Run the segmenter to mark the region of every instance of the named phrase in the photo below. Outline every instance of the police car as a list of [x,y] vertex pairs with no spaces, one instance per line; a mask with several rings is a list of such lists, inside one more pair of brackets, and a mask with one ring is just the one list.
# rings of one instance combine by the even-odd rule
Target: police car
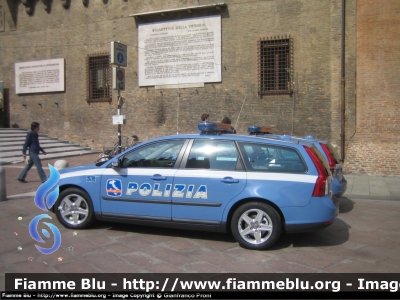
[[59,221],[67,228],[78,229],[89,227],[96,220],[209,231],[231,232],[241,246],[250,249],[267,249],[275,243],[283,232],[309,231],[326,227],[333,223],[338,213],[339,200],[332,195],[332,173],[323,156],[313,143],[306,141],[284,140],[248,135],[223,134],[215,123],[199,123],[200,134],[165,136],[146,141],[131,148],[107,161],[61,170],[59,184],[60,193],[54,211]]
[[343,173],[341,160],[335,148],[328,141],[324,140],[319,140],[312,136],[313,135],[308,135],[304,137],[298,137],[287,135],[277,135],[271,134],[269,130],[265,127],[253,126],[249,126],[248,130],[251,135],[265,136],[268,138],[273,138],[275,139],[286,140],[307,141],[313,143],[316,147],[322,154],[327,162],[332,172],[332,190],[333,194],[337,197],[342,197],[347,189],[347,181],[344,176]]

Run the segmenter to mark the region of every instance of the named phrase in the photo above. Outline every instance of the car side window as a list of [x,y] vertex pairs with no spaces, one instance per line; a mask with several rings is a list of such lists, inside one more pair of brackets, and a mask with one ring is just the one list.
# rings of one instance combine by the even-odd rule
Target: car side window
[[297,150],[289,147],[282,147],[274,145],[240,142],[239,146],[246,164],[247,169],[251,171],[262,172],[277,172],[300,173],[304,173],[307,169],[305,164]]
[[173,168],[180,152],[185,141],[186,140],[171,140],[167,141],[163,141],[144,146],[129,153],[124,156],[122,162],[121,167],[130,168],[144,167],[149,168]]
[[186,165],[186,168],[208,169],[223,170],[236,170],[239,159],[238,151],[233,141],[205,140],[195,140],[190,151]]

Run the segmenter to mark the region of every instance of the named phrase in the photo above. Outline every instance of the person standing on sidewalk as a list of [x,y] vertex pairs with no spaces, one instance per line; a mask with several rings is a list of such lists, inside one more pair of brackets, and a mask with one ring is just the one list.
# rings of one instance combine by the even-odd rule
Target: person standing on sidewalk
[[23,183],[27,182],[25,179],[29,170],[31,169],[34,164],[35,164],[41,180],[43,184],[46,180],[47,182],[47,177],[42,167],[41,161],[39,157],[39,153],[41,152],[46,155],[46,152],[41,147],[39,143],[39,137],[38,133],[40,129],[40,124],[37,122],[32,122],[31,127],[31,131],[27,135],[25,143],[22,151],[24,160],[26,160],[26,152],[29,147],[29,158],[28,163],[23,170],[19,176],[17,180]]
[[[221,122],[222,124],[226,124],[231,125],[231,121],[230,118],[226,117],[225,116]],[[230,126],[230,130],[229,133],[236,134],[236,131],[234,127],[232,126]]]
[[[210,117],[209,119],[209,114],[208,114],[205,113],[201,115],[201,121],[204,122],[211,122],[209,121]],[[199,134],[201,133],[201,130],[198,130]]]

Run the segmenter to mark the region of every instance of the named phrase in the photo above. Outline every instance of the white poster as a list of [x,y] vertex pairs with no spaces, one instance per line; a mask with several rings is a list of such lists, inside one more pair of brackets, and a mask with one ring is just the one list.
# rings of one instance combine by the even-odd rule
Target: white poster
[[192,83],[221,82],[221,15],[196,18],[177,21],[171,21],[146,24],[140,24],[138,29],[139,39],[139,86],[146,86],[176,84]]
[[15,80],[16,94],[31,93],[52,92],[63,91],[65,90],[64,69],[64,58],[57,59],[53,59],[37,61],[15,63]]

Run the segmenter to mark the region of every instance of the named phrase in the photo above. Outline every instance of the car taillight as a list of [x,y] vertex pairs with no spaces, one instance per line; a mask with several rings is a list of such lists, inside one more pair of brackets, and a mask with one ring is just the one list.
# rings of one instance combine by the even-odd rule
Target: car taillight
[[309,155],[313,162],[318,172],[318,176],[313,192],[312,196],[316,197],[325,196],[327,193],[327,181],[328,175],[323,164],[319,159],[315,153],[309,147],[305,146],[304,147],[305,149]]
[[336,164],[335,159],[333,155],[326,145],[322,143],[320,143],[320,144],[328,159],[328,163],[330,167],[331,168],[335,168]]

